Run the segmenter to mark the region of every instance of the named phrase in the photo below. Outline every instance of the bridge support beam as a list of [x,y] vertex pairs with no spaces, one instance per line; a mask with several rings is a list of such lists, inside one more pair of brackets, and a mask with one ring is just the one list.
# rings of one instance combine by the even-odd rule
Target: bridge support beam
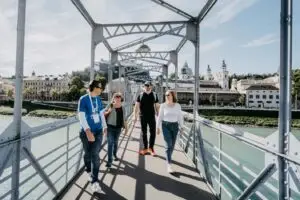
[[258,187],[264,183],[268,178],[272,176],[272,175],[276,170],[276,165],[274,164],[270,164],[261,171],[261,172],[251,183],[237,199],[238,200],[242,200],[247,199],[256,191]]
[[95,68],[94,70],[95,64],[95,53],[96,45],[94,41],[94,32],[92,29],[91,40],[91,55],[90,70],[90,81],[92,81],[95,77]]
[[175,85],[174,90],[177,91],[178,74],[178,55],[177,51],[171,51],[170,54],[170,61],[174,64],[175,68]]
[[[289,146],[290,144],[289,137],[291,130],[291,104],[292,106],[291,97],[291,79],[292,57],[292,8],[293,10],[292,0],[281,0],[281,15],[280,46],[280,94],[279,125],[279,142],[278,140],[279,147],[278,151],[282,154],[287,155],[289,154]],[[279,192],[278,199],[283,199],[287,200],[290,198],[289,185],[289,172],[288,174],[289,165],[288,161],[283,157],[278,157],[278,170]]]
[[22,110],[22,101],[23,97],[22,93],[23,85],[24,61],[24,44],[25,32],[26,10],[26,0],[18,0],[18,10],[17,33],[17,38],[16,57],[15,78],[16,76],[15,85],[14,113],[13,122],[14,131],[12,133],[13,138],[19,141],[14,144],[12,167],[12,177],[11,186],[12,190],[11,199],[15,200],[19,199],[19,185],[20,171],[21,143],[19,140],[21,137]]
[[[196,123],[197,115],[198,117],[199,98],[198,99],[199,93],[199,73],[200,63],[199,59],[200,55],[200,38],[199,34],[200,34],[199,26],[199,22],[195,22],[193,23],[189,23],[187,29],[187,38],[194,44],[195,50],[195,70],[194,68],[195,74],[194,93],[194,108],[193,115],[194,123]],[[193,145],[194,149],[193,154],[193,159],[195,162],[195,143],[196,139],[195,137],[196,131],[196,127],[195,125],[193,140],[194,144]]]
[[112,52],[110,52],[110,63],[108,71],[108,81],[109,85],[108,90],[108,99],[109,103],[111,101],[112,93],[112,86],[113,74],[115,67],[118,62],[118,52],[114,51]]

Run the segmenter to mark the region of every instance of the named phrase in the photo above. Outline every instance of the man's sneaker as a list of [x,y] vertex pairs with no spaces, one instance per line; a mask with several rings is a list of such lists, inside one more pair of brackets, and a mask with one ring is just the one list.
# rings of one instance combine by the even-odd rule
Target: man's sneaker
[[91,172],[88,172],[88,181],[91,182],[92,182],[92,179]]
[[107,168],[111,168],[111,163],[107,163],[106,166]]
[[170,164],[167,164],[167,169],[168,173],[171,173],[169,174],[173,173],[174,173],[174,172]]
[[149,152],[152,156],[156,156],[157,155],[155,151],[153,150],[155,149],[149,148]]
[[96,183],[92,183],[91,188],[91,189],[93,192],[97,192],[100,193],[101,192],[101,188],[98,182],[94,182]]
[[144,149],[140,150],[139,154],[140,152],[140,155],[146,155],[144,154],[148,153],[148,149]]
[[119,161],[119,158],[116,156],[115,155],[114,161]]

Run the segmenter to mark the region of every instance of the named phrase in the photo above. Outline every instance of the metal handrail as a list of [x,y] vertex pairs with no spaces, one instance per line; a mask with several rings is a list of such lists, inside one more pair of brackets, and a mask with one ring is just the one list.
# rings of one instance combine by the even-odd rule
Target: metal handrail
[[[225,192],[230,198],[247,199],[253,194],[262,199],[268,199],[270,195],[279,195],[278,188],[270,182],[267,182],[274,173],[278,171],[276,167],[275,162],[271,163],[259,172],[257,168],[249,163],[242,164],[237,160],[222,150],[223,142],[222,135],[223,135],[236,140],[252,148],[268,154],[276,156],[278,158],[281,156],[291,164],[299,165],[299,159],[293,157],[288,155],[283,155],[272,149],[263,145],[268,143],[259,141],[260,140],[264,141],[264,138],[250,134],[252,133],[242,131],[226,125],[224,125],[204,118],[197,115],[195,122],[191,114],[184,112],[185,122],[191,125],[185,124],[184,133],[179,135],[179,143],[187,155],[194,163],[199,172],[207,182],[214,194],[220,198],[221,190]],[[219,144],[213,144],[203,138],[202,139],[205,144],[200,145],[199,141],[193,142],[192,139],[193,139],[192,135],[197,135],[201,134],[204,138],[208,133],[189,127],[194,124],[199,127],[207,127],[216,131]],[[290,174],[295,182],[297,188],[290,188],[291,191],[295,193],[296,196],[300,195],[300,183],[297,178],[299,175],[290,168]],[[209,166],[205,166],[205,158],[201,155],[203,152],[209,156]],[[208,181],[211,177],[218,184],[219,192],[217,192],[215,186]],[[207,173],[205,168],[215,169],[211,173]],[[257,190],[262,185],[268,191]],[[249,164],[256,171],[255,172],[249,168]],[[224,161],[221,157],[227,158]],[[234,170],[238,166],[238,171]],[[221,182],[220,180],[224,180],[226,182]],[[203,132],[198,134],[197,131]],[[272,177],[273,181],[277,180]],[[227,190],[229,186],[231,189]]]
[[[12,150],[6,153],[6,150],[19,142],[24,143],[29,142],[34,138],[50,134],[59,129],[66,128],[67,141],[48,151],[36,158],[26,145],[20,149],[24,154],[29,163],[19,168],[19,172],[23,172],[30,167],[34,167],[36,169],[18,184],[19,188],[10,188],[9,190],[1,192],[0,199],[5,198],[13,192],[16,192],[21,186],[25,185],[31,180],[38,175],[42,178],[42,179],[35,183],[33,187],[21,196],[20,199],[24,199],[43,183],[45,183],[48,187],[39,198],[41,198],[49,191],[55,194],[59,193],[60,188],[56,188],[56,183],[66,176],[66,181],[73,178],[67,175],[70,169],[75,168],[74,178],[77,173],[82,171],[82,148],[80,144],[78,136],[74,137],[70,137],[70,126],[79,122],[76,116],[31,128],[31,127],[18,139],[9,139],[0,143],[0,153],[5,153],[7,158],[1,163],[0,161],[0,184],[7,184],[10,178],[14,177],[13,173],[3,175],[3,171],[9,160],[9,155],[11,154]],[[126,119],[132,112],[132,103],[124,102]],[[59,169],[63,170],[63,174],[56,180],[50,180],[50,176],[54,174]],[[48,156],[52,158],[41,165],[40,162]],[[78,161],[69,166],[69,162],[74,162],[78,155]],[[45,170],[49,169],[51,168],[50,172],[45,173]],[[61,152],[57,156],[56,154],[57,150]],[[67,150],[62,151],[66,146]],[[66,165],[66,169],[62,169],[62,168]],[[104,140],[103,145],[107,144]]]
[[[229,130],[224,129],[225,127],[230,128],[230,127],[219,123],[214,121],[209,120],[200,116],[197,116],[199,117],[195,120],[206,126],[214,129],[221,132],[222,134],[226,134],[226,135],[238,140],[239,140],[249,145],[262,151],[264,151],[277,156],[282,157],[291,162],[295,164],[300,165],[300,160],[297,158],[292,157],[294,156],[286,155],[282,154],[277,151],[273,149],[268,148],[264,146],[259,143],[239,135]],[[191,118],[192,120],[192,114],[184,112],[184,114]],[[246,132],[240,131],[240,133],[244,133]]]

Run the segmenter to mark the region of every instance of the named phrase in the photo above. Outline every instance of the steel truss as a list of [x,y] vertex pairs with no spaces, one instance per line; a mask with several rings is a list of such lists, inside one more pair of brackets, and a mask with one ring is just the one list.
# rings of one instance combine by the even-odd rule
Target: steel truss
[[162,72],[162,66],[158,65],[139,65],[132,67],[133,66],[128,66],[124,67],[125,69],[125,74],[127,75],[129,73],[141,71],[149,71],[158,72]]
[[165,61],[169,61],[170,59],[170,52],[166,51],[155,51],[157,52],[152,51],[150,52],[119,52],[120,61],[124,60],[135,59],[141,59],[145,58],[152,59],[156,59]]
[[[91,26],[92,30],[91,51],[91,79],[94,79],[94,63],[96,45],[103,42],[110,52],[110,62],[112,67],[119,63],[119,56],[122,60],[137,59],[153,59],[167,61],[167,65],[163,65],[163,75],[166,76],[167,86],[168,84],[168,67],[164,67],[172,63],[175,65],[175,91],[177,88],[178,66],[178,53],[187,41],[189,41],[193,43],[195,47],[195,71],[194,100],[194,120],[196,120],[198,105],[199,77],[199,67],[200,63],[199,56],[200,41],[199,34],[199,27],[200,23],[218,0],[208,0],[197,16],[193,16],[162,0],[151,0],[154,2],[186,18],[186,21],[174,21],[154,22],[111,24],[95,24],[90,18],[89,14],[85,12],[85,10],[79,0],[72,0],[76,7],[88,22]],[[171,54],[158,52],[139,53],[133,52],[119,52],[125,49],[157,38],[164,35],[176,36],[182,38],[177,47],[174,51],[167,51]],[[112,50],[112,49],[108,43],[108,39],[119,36],[134,34],[141,34],[143,33],[152,33],[156,35],[150,37],[122,45]],[[112,82],[112,70],[109,70],[109,82]],[[111,96],[111,88],[108,88],[109,94],[107,95]],[[195,141],[195,133],[193,136],[193,141]],[[121,73],[119,73],[119,77],[121,77]],[[194,134],[196,130],[194,126]]]
[[[193,153],[194,159],[199,156],[195,151],[197,134],[198,146],[202,141],[201,136],[195,125],[197,120],[199,120],[198,111],[199,69],[199,43],[200,45],[199,25],[218,0],[208,0],[196,18],[170,4],[162,0],[151,0],[154,2],[186,18],[186,21],[177,21],[134,23],[112,24],[99,24],[95,22],[83,5],[80,0],[70,0],[74,5],[91,27],[91,79],[94,79],[95,49],[99,43],[103,43],[110,52],[111,56],[111,65],[118,64],[118,54],[120,49],[113,49],[109,44],[108,39],[124,35],[148,33],[152,33],[157,35],[139,41],[134,43],[136,45],[152,40],[163,35],[170,35],[182,38],[175,51],[170,54],[170,62],[175,63],[176,76],[178,72],[177,60],[179,51],[188,40],[195,45],[195,70],[194,103],[193,116],[194,124],[192,132],[193,142]],[[3,160],[0,163],[0,176],[6,167],[7,162],[11,159],[12,168],[11,187],[10,193],[13,200],[20,199],[19,189],[20,187],[20,162],[25,158],[31,161],[31,163],[38,172],[53,193],[58,192],[52,187],[53,183],[45,175],[40,166],[29,150],[28,143],[32,137],[28,136],[33,129],[27,127],[22,120],[22,93],[23,87],[25,32],[26,0],[18,0],[18,14],[17,31],[16,54],[14,112],[13,122],[9,126],[8,131],[1,135],[1,145],[7,147],[3,152],[2,156]],[[293,160],[289,157],[290,146],[289,136],[291,131],[291,79],[292,53],[292,38],[293,0],[281,0],[281,11],[280,15],[281,19],[280,56],[280,97],[279,124],[278,151],[273,150],[269,152],[276,154],[278,161],[278,174],[279,188],[278,193],[279,199],[290,199],[289,176],[289,165]],[[240,198],[248,197],[258,184],[265,179],[275,166],[271,164],[263,170],[259,178],[255,179],[248,188],[245,189]],[[50,124],[43,125],[42,130],[36,130],[36,136],[41,135],[46,131],[50,132],[56,129],[59,125]],[[200,145],[202,156],[202,163],[205,159],[205,149]],[[206,164],[203,171],[209,175],[209,170]],[[133,43],[132,44],[123,46],[121,50],[125,50],[128,46],[132,47]],[[244,140],[246,144],[251,140]],[[209,126],[206,120],[204,125]],[[143,79],[147,77],[139,76]],[[64,127],[69,126],[64,123]],[[136,74],[133,78],[137,78]]]
[[[111,64],[113,65],[118,62],[118,52],[134,46],[154,39],[163,35],[168,35],[177,36],[182,38],[177,47],[172,57],[168,62],[169,65],[172,59],[175,64],[175,73],[177,78],[178,72],[178,68],[177,64],[179,52],[187,41],[193,42],[195,49],[195,71],[194,102],[194,113],[193,117],[195,122],[198,112],[199,70],[200,61],[199,54],[200,38],[199,34],[200,30],[199,25],[218,0],[208,0],[197,16],[193,16],[162,0],[150,0],[182,16],[188,20],[184,21],[179,21],[135,23],[111,24],[96,24],[83,7],[79,0],[71,0],[76,7],[91,26],[92,32],[91,79],[94,75],[93,71],[94,65],[94,46],[103,42],[111,54]],[[281,0],[281,38],[280,49],[281,53],[280,62],[280,72],[281,76],[280,87],[280,101],[279,124],[279,152],[284,155],[288,154],[289,139],[291,111],[290,104],[290,93],[291,82],[290,77],[292,61],[291,53],[292,49],[291,41],[292,33],[292,9],[293,7],[292,0]],[[279,199],[289,199],[289,193],[288,162],[283,158],[279,158]],[[132,42],[131,44],[121,46],[112,50],[107,41],[108,39],[119,36],[139,33],[152,33],[157,34],[151,37]],[[150,53],[144,55],[138,54],[128,54],[122,57],[126,59],[136,59],[154,58],[161,60],[166,60],[165,56],[155,56]],[[196,126],[194,126],[193,142],[195,147],[195,141]]]

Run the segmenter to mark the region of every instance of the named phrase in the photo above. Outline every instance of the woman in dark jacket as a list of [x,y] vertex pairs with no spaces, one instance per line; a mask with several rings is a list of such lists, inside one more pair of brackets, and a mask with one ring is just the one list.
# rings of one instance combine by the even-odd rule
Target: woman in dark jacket
[[115,93],[112,99],[112,103],[106,108],[105,117],[106,115],[107,131],[108,151],[108,161],[106,167],[110,168],[112,163],[113,158],[112,158],[114,155],[114,160],[117,161],[119,160],[117,156],[117,150],[118,142],[122,127],[123,128],[125,129],[125,133],[127,136],[127,125],[125,119],[125,110],[123,106],[122,105],[122,97],[121,93]]

